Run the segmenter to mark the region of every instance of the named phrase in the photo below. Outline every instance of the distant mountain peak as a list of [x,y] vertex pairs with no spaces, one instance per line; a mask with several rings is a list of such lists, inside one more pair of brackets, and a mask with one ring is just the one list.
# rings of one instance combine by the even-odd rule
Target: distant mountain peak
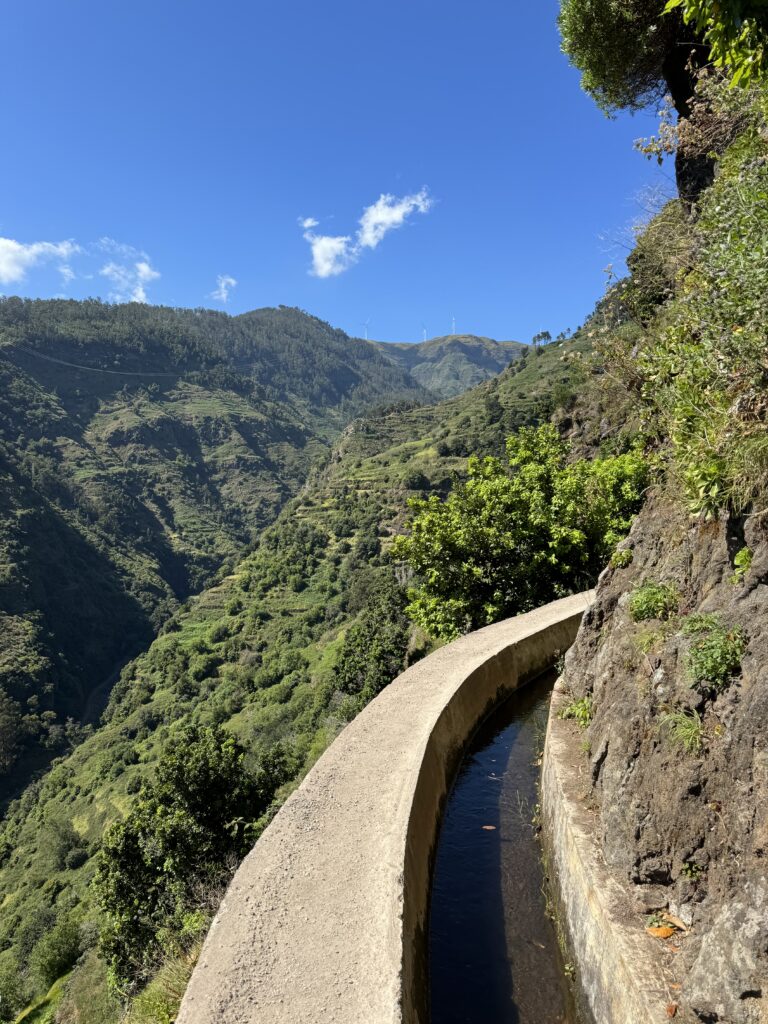
[[438,337],[421,342],[372,342],[387,359],[408,371],[415,380],[434,395],[441,398],[453,397],[500,373],[528,347],[518,341],[499,341],[487,337],[468,334],[457,334]]

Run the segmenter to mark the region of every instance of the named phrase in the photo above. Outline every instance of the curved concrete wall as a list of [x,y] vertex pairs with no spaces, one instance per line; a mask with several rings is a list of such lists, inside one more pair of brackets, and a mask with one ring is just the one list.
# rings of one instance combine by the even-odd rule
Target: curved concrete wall
[[281,809],[236,874],[210,930],[177,1019],[179,1024],[426,1024],[425,943],[431,867],[443,804],[461,751],[478,724],[495,703],[527,679],[549,667],[556,653],[570,647],[592,595],[583,593],[468,635],[438,651],[403,673],[344,730]]
[[558,712],[567,701],[567,696],[558,682],[551,702],[541,780],[543,837],[558,907],[558,918],[577,969],[576,986],[582,1018],[592,1024],[662,1024],[670,1018],[667,1008],[674,1000],[670,977],[662,955],[663,946],[644,932],[644,921],[626,888],[619,884],[604,862],[594,822],[587,805],[587,788],[581,775],[582,758],[570,723],[558,719]]

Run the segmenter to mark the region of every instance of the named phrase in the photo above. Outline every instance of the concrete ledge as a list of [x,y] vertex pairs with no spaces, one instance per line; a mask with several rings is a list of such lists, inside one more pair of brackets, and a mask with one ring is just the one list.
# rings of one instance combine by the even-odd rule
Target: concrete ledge
[[588,784],[582,776],[584,758],[572,724],[558,719],[558,711],[568,699],[558,682],[550,708],[541,782],[543,837],[560,921],[576,972],[576,987],[583,1019],[591,1024],[659,1024],[670,1021],[666,1006],[674,1001],[660,943],[645,933],[644,920],[634,904],[630,886],[621,886],[604,862],[594,828],[594,816],[587,806]]
[[344,730],[281,809],[236,874],[210,930],[176,1021],[186,1024],[427,1024],[425,944],[431,867],[442,808],[460,752],[478,724],[495,703],[527,679],[549,667],[556,653],[570,647],[592,593],[574,596],[479,631],[446,646],[403,673]]

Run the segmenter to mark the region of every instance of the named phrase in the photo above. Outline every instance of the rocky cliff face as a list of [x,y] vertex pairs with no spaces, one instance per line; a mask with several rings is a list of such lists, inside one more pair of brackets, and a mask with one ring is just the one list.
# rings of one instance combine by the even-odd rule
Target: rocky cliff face
[[678,988],[669,1012],[682,1021],[751,1024],[768,1021],[768,604],[768,516],[696,522],[659,493],[651,498],[598,585],[597,599],[567,660],[564,680],[573,704],[588,718],[581,744],[587,804],[592,808],[606,863],[635,896],[636,911],[666,944]]

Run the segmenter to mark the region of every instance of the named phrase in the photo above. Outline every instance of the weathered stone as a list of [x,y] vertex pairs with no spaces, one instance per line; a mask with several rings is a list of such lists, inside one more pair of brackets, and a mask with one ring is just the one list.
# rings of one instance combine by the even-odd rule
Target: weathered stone
[[743,898],[723,907],[717,915],[701,944],[701,948],[683,987],[683,996],[697,1015],[704,1020],[727,1021],[731,1024],[761,1024],[763,990],[768,984],[768,883],[763,878],[759,883],[746,885]]
[[[737,947],[735,935],[728,939],[728,926],[748,928],[768,927],[768,908],[754,896],[747,918],[744,892],[759,893],[765,882],[768,859],[768,524],[766,518],[691,520],[683,508],[662,497],[651,497],[631,530],[633,561],[601,577],[595,602],[566,661],[565,683],[576,698],[593,695],[593,720],[587,731],[592,757],[576,751],[573,758],[590,788],[586,799],[596,808],[595,829],[601,855],[616,882],[634,894],[636,885],[666,887],[666,901],[693,930],[681,943],[677,983],[683,984],[676,1018],[687,1024],[697,1021],[768,1022],[768,994],[762,984],[751,990],[747,967],[757,947]],[[740,626],[747,640],[739,673],[718,691],[692,688],[687,664],[691,640],[681,629],[683,618],[695,612],[714,614],[726,627]],[[634,623],[629,615],[628,594],[647,581],[674,584],[680,595],[679,620]],[[688,749],[663,721],[665,713],[696,710],[702,721],[701,747]],[[734,578],[734,555],[747,543],[754,554],[750,569],[741,579]],[[733,946],[732,961],[728,961],[729,941]],[[714,970],[706,969],[711,954]],[[594,756],[601,754],[597,772]]]

